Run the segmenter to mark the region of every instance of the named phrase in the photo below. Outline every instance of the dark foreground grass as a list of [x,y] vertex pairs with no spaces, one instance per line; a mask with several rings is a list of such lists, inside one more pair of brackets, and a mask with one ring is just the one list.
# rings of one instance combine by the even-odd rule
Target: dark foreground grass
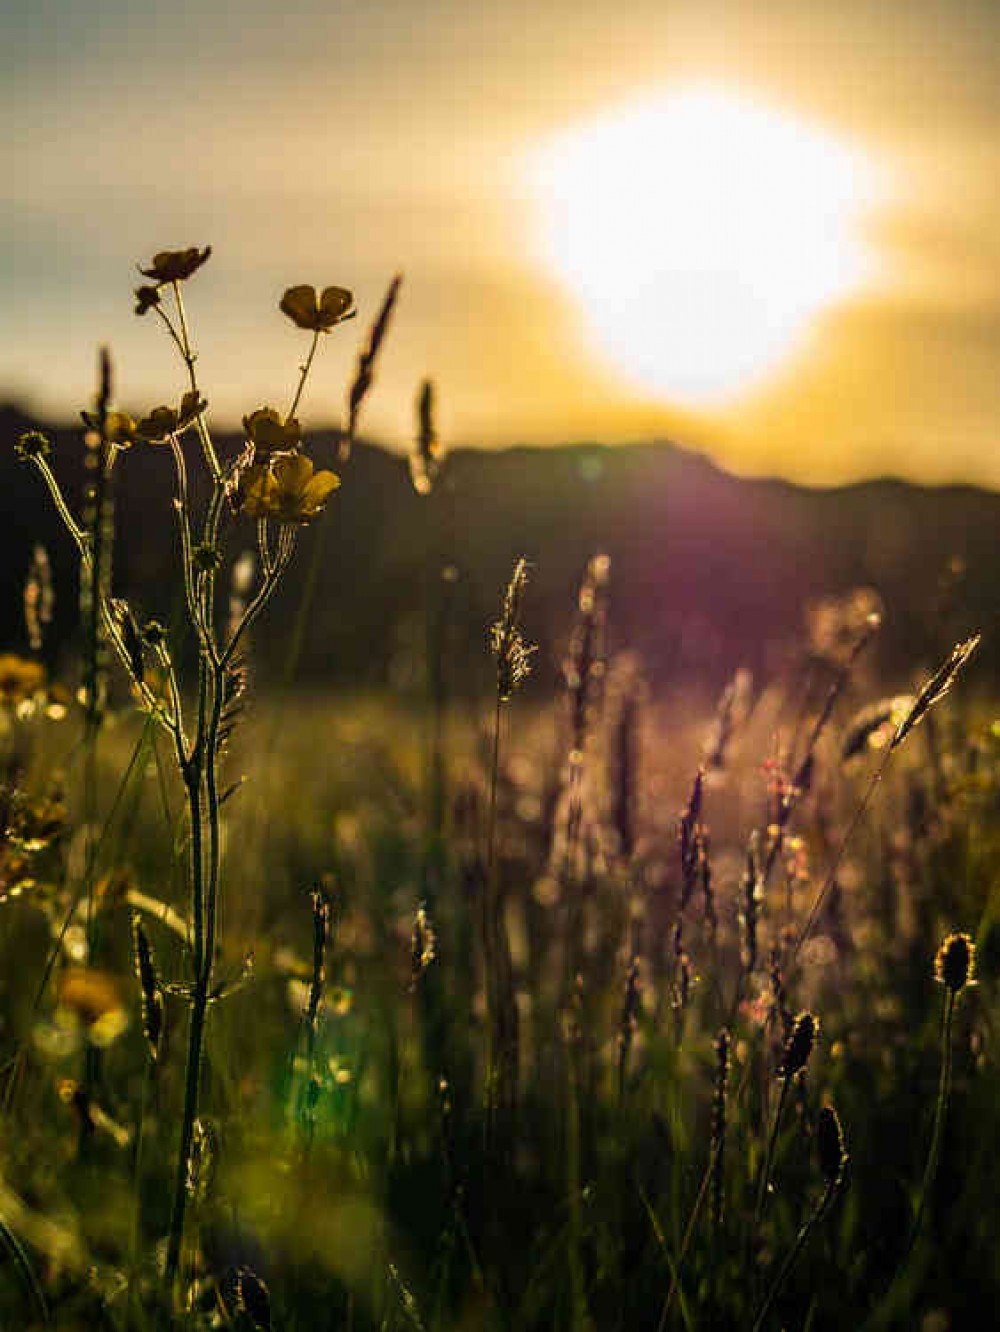
[[[303,698],[259,705],[235,740],[229,766],[251,778],[226,805],[219,994],[213,999],[175,1326],[594,1328],[845,1326],[961,1326],[995,1290],[996,1090],[993,1042],[999,742],[965,710],[937,712],[933,765],[921,731],[910,739],[845,855],[814,931],[793,962],[796,938],[879,755],[841,764],[836,720],[817,743],[810,786],[780,828],[781,766],[773,745],[787,701],[779,684],[764,692],[700,787],[695,881],[677,838],[710,725],[695,691],[633,713],[631,810],[620,808],[621,712],[613,671],[605,707],[589,719],[582,806],[568,856],[562,720],[531,705],[512,712],[498,780],[496,870],[502,881],[519,1032],[515,1096],[501,1135],[491,1131],[479,904],[486,887],[490,742],[467,718],[450,718],[445,824],[438,834],[429,824],[424,717],[383,700]],[[97,839],[76,821],[74,719],[10,719],[5,741],[8,805],[3,922],[4,1097],[2,1326],[153,1327],[165,1302],[163,1268],[183,1081],[185,833],[181,795],[150,733],[118,717],[103,749]],[[960,995],[949,1018],[949,1101],[937,1123],[946,989],[933,980],[934,951],[953,925],[978,937],[980,986]],[[142,918],[164,1007],[164,1031],[151,1060],[129,928]],[[816,1154],[823,1106],[835,1106],[850,1160],[833,1177]],[[818,1015],[821,1034],[800,1068],[787,1072],[787,1024],[806,1009]],[[95,881],[101,966],[88,966],[81,875]],[[92,1091],[83,1094],[88,1050],[99,1055]],[[717,1049],[721,1031],[729,1049],[724,1093]],[[748,880],[745,834],[758,829]],[[61,780],[66,799],[43,805]],[[770,849],[783,842],[764,885]]]
[[[29,431],[17,446],[43,479],[81,561],[83,599],[82,690],[54,685],[41,665],[51,594],[47,560],[36,555],[25,594],[31,658],[0,657],[0,1327],[85,1329],[567,1329],[959,1328],[998,1303],[995,998],[1000,951],[1000,735],[986,699],[971,708],[960,677],[979,640],[941,644],[941,661],[888,699],[868,667],[878,599],[864,590],[813,613],[807,648],[763,684],[738,671],[718,704],[688,681],[652,698],[639,660],[606,646],[614,570],[598,552],[585,569],[568,645],[531,621],[529,567],[518,561],[489,638],[495,656],[492,692],[482,662],[450,659],[462,555],[443,511],[429,508],[421,698],[306,696],[293,682],[313,599],[323,593],[317,542],[287,649],[284,688],[253,698],[254,643],[305,525],[318,518],[340,482],[304,452],[297,413],[320,340],[354,313],[346,288],[289,287],[280,310],[311,337],[287,413],[261,406],[245,417],[243,451],[220,460],[209,429],[181,287],[210,257],[192,248],[155,255],[136,312],[160,319],[181,357],[188,391],[136,420],[112,407],[111,358],[103,354],[95,413],[86,414],[92,478],[79,516],[67,502],[45,437]],[[130,449],[171,472],[178,547],[176,613],[166,628],[114,595],[115,481]],[[359,358],[338,455],[345,464],[400,283],[394,280]],[[414,502],[431,503],[443,460],[428,386],[419,393]],[[564,659],[559,699],[520,694],[536,641],[548,661]]]

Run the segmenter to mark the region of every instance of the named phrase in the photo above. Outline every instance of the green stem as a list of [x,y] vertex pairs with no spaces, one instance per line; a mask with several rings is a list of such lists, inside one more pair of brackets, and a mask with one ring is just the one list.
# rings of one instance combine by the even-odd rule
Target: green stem
[[189,1040],[181,1137],[175,1176],[173,1204],[167,1254],[165,1278],[167,1290],[172,1291],[178,1278],[187,1194],[189,1163],[198,1103],[204,1030],[207,1010],[207,993],[201,984],[197,984],[191,1006]]
[[[100,611],[104,632],[117,653],[121,663],[138,690],[143,708],[159,722],[167,731],[176,736],[178,728],[178,719],[169,715],[147,685],[133,676],[130,663],[130,657],[118,624],[103,594],[99,598]],[[89,576],[93,578],[94,563],[88,537],[72,515],[53,472],[44,458],[36,456],[33,460],[48,488],[58,513],[76,546],[82,562]]]
[[499,1000],[496,925],[496,838],[502,698],[498,688],[495,705],[487,835],[487,855],[483,907],[484,982],[486,1005],[486,1094],[487,1126],[489,1131],[495,1109],[498,1052],[496,1048],[497,1007]]
[[[199,391],[194,366],[196,355],[192,348],[179,281],[173,281],[172,287],[180,325],[180,338],[175,337],[187,369],[191,391],[197,395]],[[222,476],[222,471],[202,412],[198,412],[195,422],[205,460],[214,482],[219,483]]]
[[953,1024],[956,996],[952,989],[946,988],[945,1006],[942,1031],[942,1053],[938,1092],[931,1144],[921,1186],[921,1192],[908,1246],[907,1254],[912,1250],[918,1238],[930,1193],[938,1167],[945,1123],[950,1099],[953,1059]]
[[813,902],[808,915],[791,953],[790,962],[796,959],[812,931],[824,903],[834,883],[836,875],[850,842],[884,775],[894,751],[893,746],[889,744],[883,757],[875,771],[861,801],[857,807],[839,845],[822,884]]
[[768,1143],[759,1185],[754,1217],[753,1234],[755,1238],[762,1221],[768,1194],[768,1188],[781,1121],[787,1098],[790,1078],[786,1076],[782,1078],[781,1090]]
[[193,929],[193,956],[194,986],[191,1001],[185,1088],[180,1141],[177,1160],[165,1275],[167,1290],[172,1292],[177,1281],[183,1235],[189,1164],[194,1125],[197,1116],[204,1034],[211,967],[210,959],[206,962],[205,939],[205,893],[202,790],[203,778],[202,766],[205,754],[205,672],[203,661],[199,685],[199,725],[195,751],[185,768],[184,776],[188,794],[191,829],[191,890]]
[[887,1325],[895,1312],[891,1300],[892,1294],[907,1267],[919,1239],[928,1202],[939,1164],[943,1135],[950,1099],[953,1057],[953,1021],[957,994],[947,988],[942,1026],[941,1051],[941,1065],[931,1142],[921,1184],[919,1200],[905,1248],[879,1305],[869,1321],[864,1326],[866,1332],[873,1332]]
[[830,1206],[841,1182],[839,1178],[828,1183],[821,1200],[799,1232],[794,1245],[785,1260],[754,1318],[751,1332],[760,1332],[773,1303],[784,1284],[803,1249],[815,1224],[819,1222]]
[[130,1317],[134,1306],[136,1279],[139,1266],[140,1234],[141,1228],[141,1197],[142,1163],[146,1114],[150,1087],[152,1080],[154,1063],[151,1058],[146,1061],[141,1090],[135,1156],[133,1166],[133,1190],[132,1231],[130,1247],[130,1267],[128,1297]]
[[315,330],[312,342],[306,361],[300,368],[300,377],[296,391],[286,417],[286,423],[293,418],[300,401],[312,364],[318,345],[320,330]]

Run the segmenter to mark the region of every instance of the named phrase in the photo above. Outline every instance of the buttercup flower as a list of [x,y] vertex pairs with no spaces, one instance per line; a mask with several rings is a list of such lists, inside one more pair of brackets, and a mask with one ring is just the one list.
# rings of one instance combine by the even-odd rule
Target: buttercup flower
[[[150,267],[138,269],[143,275],[152,279],[159,285],[183,280],[189,277],[206,262],[211,253],[211,247],[207,246],[200,252],[196,246],[178,251],[163,251],[155,254]],[[147,301],[145,309],[154,302]],[[137,291],[140,301],[143,299]]]
[[145,314],[150,309],[159,305],[160,301],[158,287],[144,285],[135,289],[134,293],[136,298],[135,314],[141,316]]
[[[131,416],[124,412],[112,411],[106,414],[103,430],[103,439],[108,443],[120,449],[126,449],[130,447],[137,433],[136,423]],[[101,423],[98,414],[83,411],[80,416],[89,430],[101,434]]]
[[246,438],[254,444],[257,456],[265,456],[273,452],[294,452],[301,442],[301,425],[295,417],[283,423],[277,411],[269,407],[262,407],[243,417],[243,425]]
[[207,407],[207,402],[201,399],[195,391],[189,391],[182,399],[179,411],[164,405],[157,407],[139,421],[135,428],[137,434],[147,441],[155,443],[161,442],[185,429]]
[[353,315],[353,293],[346,289],[335,286],[325,287],[318,298],[315,287],[308,285],[299,285],[286,290],[278,307],[300,328],[320,332],[328,332],[338,323]]
[[306,524],[321,512],[329,496],[340,484],[339,477],[328,471],[315,472],[312,461],[301,454],[279,455],[270,465],[254,464],[245,476],[243,508],[248,515],[255,518],[272,518],[283,524]]

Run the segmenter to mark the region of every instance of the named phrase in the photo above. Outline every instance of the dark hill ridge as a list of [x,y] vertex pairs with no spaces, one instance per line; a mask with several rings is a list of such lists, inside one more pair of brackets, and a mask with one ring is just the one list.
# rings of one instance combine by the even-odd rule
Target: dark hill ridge
[[[780,481],[737,479],[701,457],[669,444],[606,447],[594,444],[494,452],[458,451],[448,457],[443,483],[429,499],[414,495],[403,459],[374,445],[360,444],[342,471],[343,484],[324,516],[322,571],[308,626],[301,674],[339,681],[406,682],[422,658],[424,589],[428,568],[446,559],[458,568],[454,649],[457,674],[474,687],[485,681],[484,631],[515,558],[523,553],[535,568],[525,613],[528,631],[541,645],[538,674],[544,680],[562,649],[580,572],[589,554],[602,549],[612,556],[614,642],[639,649],[658,680],[696,671],[714,685],[741,662],[760,670],[774,646],[800,638],[803,604],[810,598],[867,583],[880,590],[889,612],[881,646],[883,664],[893,675],[936,660],[954,639],[977,627],[987,631],[981,662],[996,662],[990,641],[997,616],[1000,543],[1000,496],[969,487],[925,488],[885,479],[832,490],[805,490]],[[5,645],[22,642],[21,586],[34,540],[42,540],[54,561],[61,612],[56,641],[72,634],[76,562],[34,471],[14,458],[13,443],[35,423],[14,409],[0,407],[0,513],[6,545],[2,576]],[[169,616],[174,549],[172,466],[166,450],[137,447],[120,459],[116,591],[136,600],[142,615]],[[262,669],[274,671],[282,662],[318,529],[305,531],[296,562],[259,643]],[[83,475],[80,431],[41,426],[54,442],[56,467],[71,496],[78,497]],[[967,573],[948,616],[941,618],[939,589],[942,572],[954,556],[966,561]],[[308,444],[319,465],[333,465],[333,438],[318,433]],[[219,442],[223,454],[238,447],[231,437]]]

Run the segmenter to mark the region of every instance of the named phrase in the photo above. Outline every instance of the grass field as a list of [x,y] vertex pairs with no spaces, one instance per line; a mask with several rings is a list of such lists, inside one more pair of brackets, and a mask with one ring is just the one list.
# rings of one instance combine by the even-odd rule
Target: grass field
[[[314,337],[291,411],[249,418],[245,456],[219,462],[204,417],[179,287],[205,259],[187,250],[157,256],[143,303],[162,314],[190,375],[190,394],[136,423],[112,410],[109,362],[90,424],[95,476],[87,513],[63,517],[83,561],[85,601],[77,664],[44,672],[45,569],[34,568],[27,602],[36,651],[0,659],[4,830],[0,859],[0,1049],[5,1133],[0,1161],[0,1326],[5,1328],[568,1329],[961,1328],[996,1301],[996,984],[1000,953],[1000,731],[989,695],[962,673],[977,640],[943,644],[940,664],[882,682],[868,662],[880,617],[868,594],[846,593],[804,625],[800,658],[764,680],[737,670],[720,700],[692,679],[654,692],[637,657],[605,647],[615,570],[597,552],[582,574],[574,633],[559,643],[531,616],[531,571],[517,564],[483,637],[491,693],[453,687],[484,666],[447,655],[448,579],[427,581],[425,664],[406,696],[254,684],[254,647],[302,524],[337,521],[333,480],[307,463],[294,413],[319,339],[349,312],[349,292],[290,288],[281,310]],[[177,504],[152,520],[178,523],[180,620],[165,630],[110,594],[112,466],[130,465],[151,440],[174,454]],[[429,391],[421,400],[414,487],[432,488],[441,468]],[[535,647],[564,663],[558,697],[523,694]],[[226,535],[256,519],[257,574],[234,566]],[[349,399],[359,411],[394,299],[391,289]],[[64,505],[42,436],[24,435],[18,448]],[[209,472],[207,510],[195,511],[185,477],[196,464]]]

